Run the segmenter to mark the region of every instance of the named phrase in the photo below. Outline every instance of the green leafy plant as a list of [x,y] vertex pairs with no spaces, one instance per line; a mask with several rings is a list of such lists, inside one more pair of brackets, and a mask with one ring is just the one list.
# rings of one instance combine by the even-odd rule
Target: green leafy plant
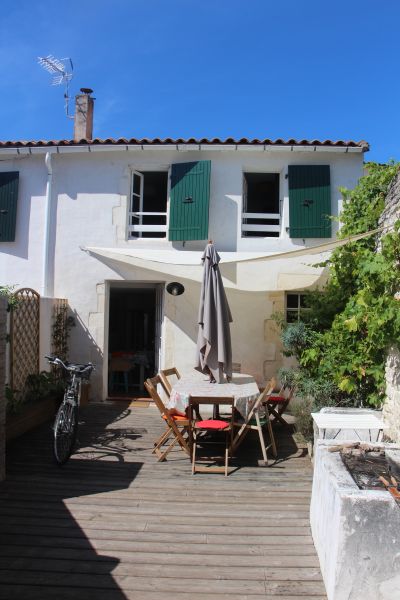
[[304,369],[279,369],[278,376],[281,383],[288,386],[295,386],[296,390],[296,401],[291,404],[291,410],[296,419],[295,423],[296,429],[307,442],[313,440],[313,421],[311,415],[312,412],[317,412],[323,407],[348,405],[348,400],[344,399],[337,387],[333,382],[322,378],[308,376]]
[[6,410],[7,414],[17,414],[21,412],[26,405],[35,403],[49,399],[53,399],[57,402],[61,401],[64,391],[64,384],[52,373],[44,371],[37,374],[31,374],[26,379],[25,386],[23,391],[12,389],[7,385],[5,389],[6,403]]
[[24,399],[23,396],[19,390],[13,390],[9,385],[5,385],[6,413],[9,414],[18,413],[21,409],[24,403]]
[[302,321],[299,321],[294,323],[286,324],[283,327],[281,335],[281,339],[283,344],[283,350],[286,355],[291,356],[295,356],[296,358],[300,358],[304,350],[313,344],[314,333],[308,325]]
[[15,285],[0,285],[0,296],[7,298],[7,304],[8,302],[7,310],[9,311],[13,310],[18,307],[19,301],[20,300],[16,297],[14,293]]
[[54,398],[56,400],[61,400],[64,391],[64,387],[62,382],[56,378],[54,374],[50,372],[42,371],[41,373],[29,375],[26,380],[25,389],[25,402],[36,402],[50,398]]

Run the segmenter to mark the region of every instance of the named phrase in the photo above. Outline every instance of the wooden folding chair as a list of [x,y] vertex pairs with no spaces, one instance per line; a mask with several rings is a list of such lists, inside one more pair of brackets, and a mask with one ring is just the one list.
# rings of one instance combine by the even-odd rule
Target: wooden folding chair
[[[232,445],[232,451],[236,450],[243,441],[250,430],[257,430],[264,462],[268,466],[268,459],[267,452],[271,447],[273,456],[276,458],[277,454],[277,450],[274,436],[268,411],[266,408],[266,403],[275,386],[275,379],[272,379],[258,397],[248,415],[247,419],[237,419],[238,412],[235,412],[234,426],[239,428],[235,436]],[[266,446],[263,429],[267,427],[269,438],[269,444]]]
[[[232,374],[237,373],[241,373],[241,363],[237,362],[232,362]],[[224,419],[226,415],[222,415],[220,414],[218,405],[217,404],[214,408],[213,414],[213,418],[217,419],[221,418]]]
[[177,368],[176,367],[172,367],[172,368],[165,369],[161,369],[159,375],[160,376],[162,385],[168,396],[170,396],[172,388],[171,382],[170,382],[168,378],[172,376],[174,376],[178,379],[182,378],[181,377],[179,372]]
[[[192,474],[197,472],[216,473],[224,473],[226,477],[228,473],[229,455],[233,437],[233,419],[234,397],[201,397],[189,396],[189,441],[192,452]],[[197,449],[200,442],[202,446],[210,445],[214,446],[217,441],[206,441],[203,437],[199,438],[199,433],[224,433],[225,439],[224,466],[207,466],[196,463],[197,455]],[[230,420],[214,419],[196,421],[195,416],[196,410],[202,405],[207,405],[230,406]],[[222,456],[218,457],[202,457],[207,462],[217,462],[218,458],[222,459]]]
[[[156,441],[153,451],[157,456],[159,461],[163,461],[176,444],[177,442],[183,451],[190,455],[190,450],[187,441],[184,436],[188,432],[189,424],[189,420],[185,417],[178,415],[171,415],[161,399],[157,391],[157,385],[162,384],[160,376],[147,379],[144,384],[146,389],[150,395],[159,410],[161,415],[167,426],[167,428],[163,435]],[[170,440],[171,436],[173,438],[170,442],[166,449],[162,449],[163,445]]]
[[282,416],[289,404],[294,395],[295,391],[295,386],[287,386],[283,385],[277,394],[272,394],[267,398],[265,403],[269,414],[272,419],[272,423],[279,421],[283,426],[290,425]]
[[[176,367],[174,367],[167,369],[162,369],[159,374],[161,379],[161,383],[165,392],[169,398],[172,390],[171,382],[168,378],[175,375],[178,380],[181,378],[179,371]],[[196,415],[198,419],[201,419],[201,416],[197,407]]]
[[[165,394],[169,400],[171,394],[172,388],[171,382],[168,378],[175,375],[178,381],[181,377],[179,372],[176,367],[172,367],[172,368],[160,370],[158,374],[160,378],[160,383]],[[166,439],[171,436],[171,432],[168,426],[167,429],[154,443],[154,447],[158,447],[160,442],[165,443]],[[184,420],[184,417],[180,417],[179,415],[176,415],[175,420],[180,422]]]

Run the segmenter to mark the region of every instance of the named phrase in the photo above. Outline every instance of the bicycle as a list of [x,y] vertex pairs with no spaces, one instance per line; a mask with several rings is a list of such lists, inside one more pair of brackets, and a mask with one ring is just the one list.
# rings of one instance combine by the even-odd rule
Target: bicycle
[[65,388],[63,400],[57,412],[53,426],[54,434],[53,452],[56,463],[62,465],[66,463],[70,457],[73,451],[76,439],[78,426],[78,411],[80,402],[81,384],[82,380],[89,380],[91,374],[94,369],[93,363],[81,364],[63,362],[60,358],[56,357],[46,356],[50,364],[60,366],[68,373],[68,379]]

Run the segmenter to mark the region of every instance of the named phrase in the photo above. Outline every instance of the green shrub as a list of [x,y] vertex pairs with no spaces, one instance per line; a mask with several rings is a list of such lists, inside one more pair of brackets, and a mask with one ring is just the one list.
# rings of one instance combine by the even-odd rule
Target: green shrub
[[280,369],[278,375],[280,382],[285,385],[296,387],[296,401],[291,404],[291,411],[295,418],[295,423],[296,431],[299,432],[306,441],[311,441],[313,438],[313,421],[310,413],[317,412],[323,407],[338,406],[348,406],[351,402],[348,398],[344,398],[342,393],[337,387],[334,382],[321,378],[313,378],[308,376],[305,372],[300,369]]

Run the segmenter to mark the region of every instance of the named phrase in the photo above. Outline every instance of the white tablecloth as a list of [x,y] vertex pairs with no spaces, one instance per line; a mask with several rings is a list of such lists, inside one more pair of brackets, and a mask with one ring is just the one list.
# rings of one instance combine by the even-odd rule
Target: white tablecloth
[[179,413],[184,415],[189,403],[189,395],[197,396],[220,397],[233,396],[235,408],[239,411],[242,416],[246,418],[259,394],[259,389],[253,377],[245,374],[233,374],[231,382],[222,384],[214,383],[210,383],[208,376],[194,371],[193,374],[185,375],[173,385],[170,398],[167,404],[167,409],[172,409]]

